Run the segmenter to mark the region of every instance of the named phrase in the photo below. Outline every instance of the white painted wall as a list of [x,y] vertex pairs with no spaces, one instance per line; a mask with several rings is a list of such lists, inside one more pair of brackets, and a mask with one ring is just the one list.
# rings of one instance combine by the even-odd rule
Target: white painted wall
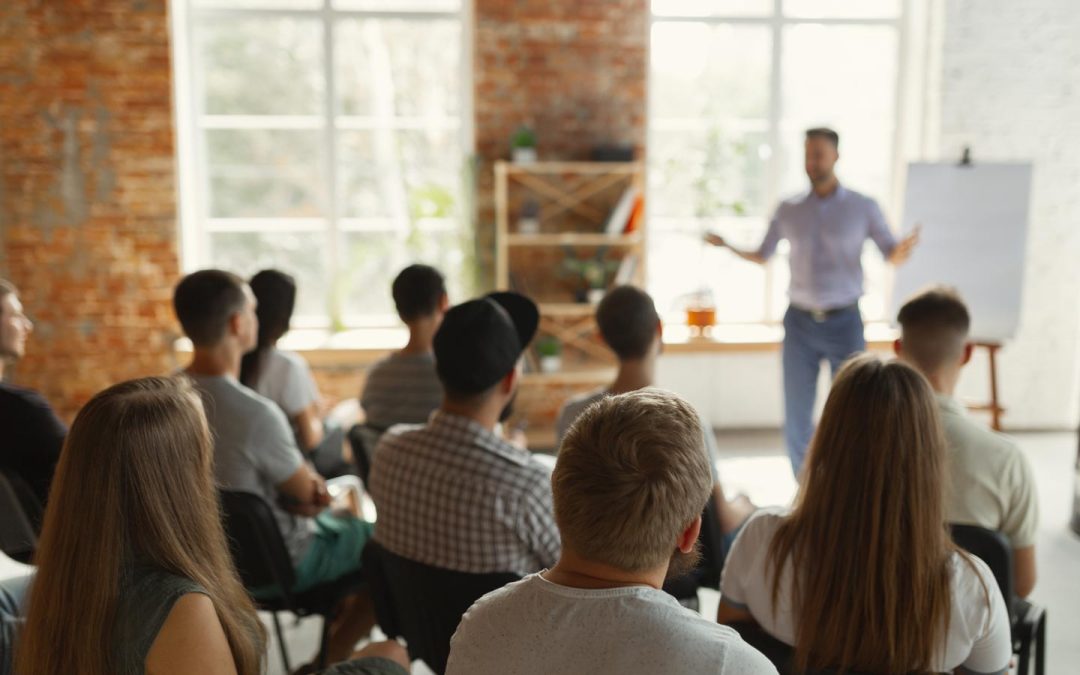
[[[1006,427],[1013,429],[1075,429],[1080,411],[1080,6],[1073,0],[932,0],[925,32],[936,34],[925,41],[926,85],[925,119],[917,121],[921,143],[904,144],[912,160],[957,159],[964,145],[971,145],[975,161],[1031,160],[1035,167],[1021,328],[1002,353],[999,378]],[[780,353],[738,354],[667,355],[662,359],[658,383],[686,395],[717,428],[777,427],[783,422]],[[981,356],[966,370],[959,392],[961,398],[978,402],[988,397],[986,358]],[[823,374],[820,391],[826,392],[827,380]]]

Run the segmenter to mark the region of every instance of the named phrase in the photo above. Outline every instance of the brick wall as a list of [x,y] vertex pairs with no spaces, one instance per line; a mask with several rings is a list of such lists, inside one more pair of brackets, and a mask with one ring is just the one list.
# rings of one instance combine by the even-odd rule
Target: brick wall
[[493,161],[509,158],[511,135],[524,123],[536,130],[540,160],[588,160],[591,148],[600,144],[632,144],[643,157],[646,133],[649,0],[475,0],[474,96],[476,149],[478,158],[478,221],[477,244],[487,281],[491,284],[494,222],[493,201]]
[[1077,299],[1080,281],[1080,149],[1080,14],[1071,0],[1031,0],[1022,4],[1005,0],[947,0],[942,59],[940,157],[958,157],[963,146],[971,145],[976,161],[1032,161],[1035,165],[1021,321],[1018,336],[1002,351],[1001,384],[1009,428],[1074,428],[1080,406],[1080,314]]
[[178,274],[170,61],[166,0],[102,0],[58,3],[18,0],[0,3],[0,248],[0,273],[20,286],[22,299],[37,327],[24,360],[18,364],[14,380],[42,391],[68,419],[95,392],[119,379],[166,372],[174,366],[167,346],[175,333],[170,304],[171,288]]

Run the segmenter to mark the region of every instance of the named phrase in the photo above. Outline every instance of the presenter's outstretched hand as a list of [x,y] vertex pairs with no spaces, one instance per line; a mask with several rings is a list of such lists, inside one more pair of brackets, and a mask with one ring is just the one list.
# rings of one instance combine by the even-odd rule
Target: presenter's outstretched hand
[[723,237],[715,233],[711,232],[706,232],[703,238],[706,242],[710,244],[715,246],[722,247],[727,246],[727,243]]
[[919,241],[921,230],[921,224],[917,224],[912,232],[907,236],[900,240],[888,258],[889,262],[896,265],[906,262],[911,255],[913,250],[917,245]]

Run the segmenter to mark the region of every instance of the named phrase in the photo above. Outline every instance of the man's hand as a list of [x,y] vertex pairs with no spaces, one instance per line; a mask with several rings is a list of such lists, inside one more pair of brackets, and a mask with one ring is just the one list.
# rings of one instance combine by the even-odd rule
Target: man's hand
[[917,224],[911,233],[901,240],[893,250],[888,258],[888,262],[896,265],[900,265],[907,261],[915,247],[919,242],[921,230],[921,224]]
[[727,243],[723,237],[715,233],[711,232],[706,232],[704,236],[704,241],[714,246],[723,247],[727,246]]

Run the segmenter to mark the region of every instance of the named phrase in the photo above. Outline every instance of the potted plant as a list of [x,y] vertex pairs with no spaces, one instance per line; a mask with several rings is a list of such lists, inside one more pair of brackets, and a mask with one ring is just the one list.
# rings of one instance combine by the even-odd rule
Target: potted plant
[[587,302],[591,304],[598,304],[606,292],[611,275],[618,269],[619,261],[605,259],[606,248],[601,246],[591,258],[578,259],[572,250],[568,250],[562,264],[565,271],[578,276],[580,287],[575,295],[578,302]]
[[525,125],[521,125],[514,134],[511,140],[512,156],[512,161],[516,163],[532,163],[537,161],[536,140],[536,136],[533,130]]
[[522,205],[518,220],[517,229],[519,234],[537,234],[540,229],[540,222],[539,218],[541,209],[539,203],[534,200],[528,200]]
[[553,336],[545,336],[537,340],[536,344],[536,348],[539,359],[539,367],[541,372],[546,373],[553,373],[561,370],[562,364],[561,354],[562,352],[562,344],[559,339]]

